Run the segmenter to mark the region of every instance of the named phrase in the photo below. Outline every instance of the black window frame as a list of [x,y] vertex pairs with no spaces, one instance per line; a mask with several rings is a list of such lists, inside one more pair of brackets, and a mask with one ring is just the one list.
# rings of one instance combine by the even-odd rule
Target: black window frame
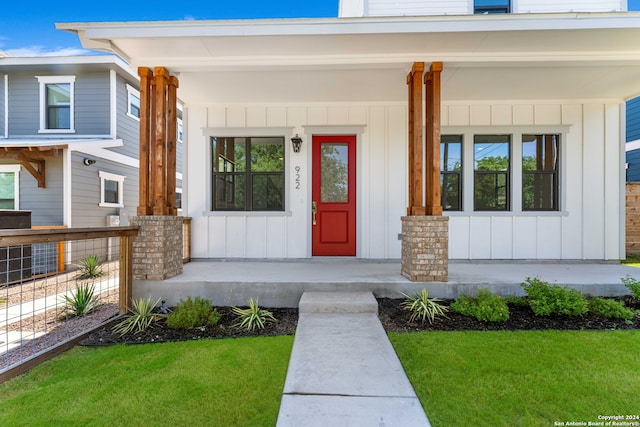
[[[464,135],[460,134],[454,135],[441,135],[440,148],[443,159],[440,166],[441,205],[444,211],[450,211],[452,212],[463,211],[463,188],[462,173],[463,169]],[[457,176],[457,209],[448,208],[447,199],[448,200],[445,183],[447,183],[450,176]],[[448,170],[447,153],[449,144],[460,144],[460,165],[459,170]],[[453,139],[454,138],[458,139],[455,142]],[[451,142],[447,139],[452,139]]]
[[[555,146],[552,153],[540,153],[541,156],[545,157],[550,154],[552,155],[553,170],[538,167],[536,170],[525,170],[524,165],[525,160],[524,151],[524,146],[523,148],[522,163],[523,161],[522,174],[522,210],[528,212],[546,211],[551,212],[560,211],[560,200],[559,196],[560,190],[559,172],[560,158],[561,134],[531,134],[522,134],[522,141],[523,147],[525,142],[525,136],[531,137],[535,137],[539,143],[541,137],[551,137]],[[551,177],[553,195],[549,199],[553,205],[547,208],[543,207],[526,207],[525,183],[527,174],[535,178],[538,177]],[[544,152],[544,148],[540,147]],[[534,196],[534,201],[537,199]]]
[[[513,153],[513,136],[509,134],[476,134],[473,141],[474,151],[474,187],[473,191],[474,207],[474,212],[507,212],[512,210],[511,205],[512,201],[511,190],[511,176]],[[502,138],[506,137],[508,140],[501,143],[508,143],[508,162],[506,170],[477,170],[476,145],[484,142],[478,142],[478,138],[485,138],[487,137],[498,137]],[[483,207],[479,209],[478,202],[478,182],[480,177],[487,177],[490,176],[495,176],[495,189],[502,188],[498,183],[500,177],[504,177],[504,188],[505,196],[504,207],[497,207],[493,209]],[[496,201],[499,197],[496,190]]]
[[[286,197],[285,174],[286,158],[285,153],[286,151],[285,136],[238,136],[234,137],[211,137],[211,144],[212,151],[211,156],[211,211],[236,212],[284,212],[286,205]],[[251,168],[252,158],[251,148],[253,139],[280,139],[282,148],[282,171],[268,172],[260,171],[252,172]],[[244,140],[245,148],[244,170],[238,173],[235,169],[232,171],[216,171],[214,164],[219,161],[218,157],[226,162],[231,162],[222,155],[218,155],[213,148],[216,140],[224,140],[222,139]],[[254,199],[253,195],[255,180],[258,177],[272,177],[279,178],[281,190],[280,206],[272,208],[256,208],[254,205]],[[218,189],[223,187],[226,195],[227,185],[234,186],[239,180],[244,188],[244,208],[240,209],[233,207],[226,207],[217,205],[217,195]],[[225,198],[231,203],[234,203],[235,191],[232,189]],[[219,180],[224,184],[222,186],[217,185]]]

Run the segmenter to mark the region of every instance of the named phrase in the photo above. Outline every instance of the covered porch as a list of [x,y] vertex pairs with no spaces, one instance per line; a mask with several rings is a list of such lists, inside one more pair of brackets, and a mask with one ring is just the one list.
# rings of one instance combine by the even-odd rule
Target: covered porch
[[377,297],[402,298],[401,292],[410,293],[426,288],[432,297],[455,298],[464,293],[473,295],[478,288],[485,287],[501,295],[525,295],[520,285],[527,277],[537,277],[552,284],[566,285],[592,295],[613,296],[629,294],[628,289],[621,283],[621,277],[640,277],[640,270],[617,262],[552,262],[500,261],[450,261],[449,266],[449,282],[412,282],[400,275],[400,261],[376,261],[335,258],[316,258],[309,260],[206,260],[194,261],[184,265],[183,274],[163,281],[138,281],[133,289],[134,297],[148,295],[165,299],[168,305],[173,305],[186,295],[205,297],[218,306],[245,305],[248,299],[258,297],[262,307],[297,307],[302,293],[308,291],[372,292]]

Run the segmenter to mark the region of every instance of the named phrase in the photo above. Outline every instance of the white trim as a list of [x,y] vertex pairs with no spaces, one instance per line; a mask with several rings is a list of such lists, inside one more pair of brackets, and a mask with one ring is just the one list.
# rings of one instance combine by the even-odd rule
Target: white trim
[[139,116],[135,116],[131,111],[131,107],[132,103],[131,100],[131,96],[137,97],[138,99],[138,104],[140,104],[140,91],[127,83],[126,85],[127,93],[127,116],[139,122],[140,121],[140,117]]
[[[76,76],[35,76],[39,83],[40,126],[38,133],[56,134],[69,133],[75,133],[75,112],[74,91]],[[48,129],[46,126],[46,84],[70,84],[70,125],[69,129]]]
[[203,136],[208,137],[268,137],[272,136],[277,137],[282,137],[293,136],[293,127],[224,127],[222,128],[202,128]]
[[626,143],[625,146],[625,152],[634,151],[632,150],[640,149],[640,139],[632,141]]
[[117,74],[114,70],[110,70],[110,137],[115,139],[117,134]]
[[[115,174],[103,171],[99,171],[100,185],[100,201],[99,206],[104,207],[124,207],[124,184],[125,176]],[[104,188],[105,181],[112,181],[117,182],[118,188],[118,203],[105,202],[104,193],[105,195],[105,186]]]
[[7,138],[9,137],[9,97],[8,93],[9,89],[8,84],[9,77],[7,73],[4,76],[4,137]]
[[0,173],[14,173],[14,205],[13,210],[20,210],[20,176],[21,166],[12,164],[4,164],[0,166]]
[[63,161],[63,224],[72,227],[72,196],[71,198],[73,185],[72,178],[72,150],[68,149],[64,150]]

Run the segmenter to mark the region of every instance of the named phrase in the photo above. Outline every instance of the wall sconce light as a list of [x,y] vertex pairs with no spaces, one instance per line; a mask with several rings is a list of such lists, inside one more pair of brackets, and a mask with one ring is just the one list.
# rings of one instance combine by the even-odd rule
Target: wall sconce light
[[291,138],[292,145],[294,153],[299,153],[301,148],[302,142],[302,138],[298,136],[298,134],[295,135],[295,136]]
[[87,166],[88,166],[92,165],[96,163],[96,160],[88,158],[84,158],[83,160],[83,164]]

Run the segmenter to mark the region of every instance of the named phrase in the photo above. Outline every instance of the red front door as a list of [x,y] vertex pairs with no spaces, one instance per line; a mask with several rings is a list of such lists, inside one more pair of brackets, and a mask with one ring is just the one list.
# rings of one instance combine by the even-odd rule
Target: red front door
[[356,135],[339,136],[312,136],[312,168],[313,172],[312,183],[312,256],[356,256]]

